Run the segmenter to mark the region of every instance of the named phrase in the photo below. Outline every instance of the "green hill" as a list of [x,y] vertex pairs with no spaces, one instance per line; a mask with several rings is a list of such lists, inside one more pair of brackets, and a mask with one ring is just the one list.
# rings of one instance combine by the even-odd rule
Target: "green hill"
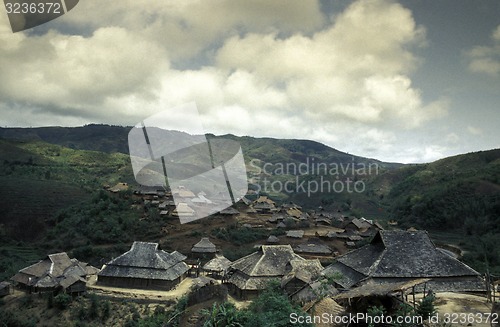
[[[348,200],[363,203],[365,198],[363,194],[347,191],[347,182],[354,182],[355,177],[361,183],[371,176],[403,166],[397,163],[387,163],[342,152],[320,143],[308,140],[286,140],[269,138],[239,137],[232,135],[215,136],[208,133],[208,139],[219,138],[231,139],[240,143],[245,160],[248,174],[252,182],[251,189],[260,191],[279,201],[294,201],[303,203],[306,208],[313,208],[321,205],[325,207],[337,207]],[[0,128],[0,138],[13,140],[34,141],[41,141],[73,149],[97,151],[110,154],[117,153],[128,154],[128,133],[131,127],[125,127],[102,125],[87,125],[82,127],[69,128],[63,127],[19,128]],[[78,161],[93,160],[88,151]],[[293,192],[287,192],[283,187],[285,182]],[[376,208],[371,206],[372,212]],[[95,152],[91,156],[97,156]]]
[[497,241],[500,236],[500,149],[483,151],[450,157],[427,164],[415,165],[388,172],[377,177],[370,182],[370,187],[375,190],[374,194],[382,204],[389,209],[389,218],[398,221],[401,227],[408,227],[412,226],[429,230],[431,234],[443,242],[458,243],[464,250],[469,251],[465,259],[476,267],[482,267],[484,271],[487,266],[494,267],[500,272],[500,247]]
[[[241,145],[252,190],[267,194],[277,201],[293,201],[300,204],[306,209],[314,209],[319,206],[373,219],[396,220],[401,228],[413,226],[429,230],[438,242],[457,245],[466,251],[465,260],[476,268],[483,271],[487,268],[500,273],[500,248],[496,240],[500,235],[500,150],[483,151],[446,158],[429,164],[407,165],[385,162],[348,154],[313,141],[247,137],[207,135],[209,139],[223,137],[238,141]],[[128,154],[127,138],[130,128],[104,125],[89,125],[76,128],[0,128],[0,243],[10,240],[9,247],[20,241],[41,244],[49,249],[75,249],[84,257],[95,257],[86,245],[113,246],[113,241],[130,242],[140,236],[149,239],[160,238],[161,223],[154,210],[146,214],[151,218],[136,223],[144,212],[133,211],[134,203],[130,198],[111,197],[99,191],[104,186],[122,182],[135,183]],[[356,183],[364,189],[350,192],[346,189],[322,189],[317,187],[338,185],[345,187]],[[291,191],[277,187],[287,185]]]
[[120,153],[108,154],[103,152],[75,150],[39,141],[14,141],[0,140],[0,225],[4,234],[8,235],[17,240],[36,240],[44,233],[46,222],[59,210],[88,199],[95,191],[101,189],[104,184],[133,179],[128,156]]

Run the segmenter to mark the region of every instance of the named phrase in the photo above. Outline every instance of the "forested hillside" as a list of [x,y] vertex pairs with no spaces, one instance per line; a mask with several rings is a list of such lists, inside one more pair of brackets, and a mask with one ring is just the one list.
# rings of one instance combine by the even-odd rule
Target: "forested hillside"
[[[429,164],[407,165],[387,163],[348,154],[316,142],[304,140],[283,140],[225,135],[241,143],[244,155],[251,190],[257,190],[263,181],[283,183],[290,180],[297,183],[344,181],[349,178],[363,183],[363,192],[276,192],[260,189],[277,201],[294,201],[308,210],[321,206],[330,210],[347,210],[355,216],[388,221],[397,220],[400,228],[416,227],[429,230],[436,241],[457,245],[465,251],[465,261],[484,272],[487,268],[500,273],[499,248],[497,240],[500,236],[500,150],[483,151],[446,158]],[[134,202],[128,197],[111,197],[101,191],[104,186],[124,181],[136,186],[127,151],[127,134],[130,128],[100,125],[89,125],[77,128],[62,128],[0,129],[0,147],[0,230],[7,257],[28,257],[40,250],[40,243],[48,249],[68,250],[66,246],[81,252],[82,257],[91,259],[100,246],[118,238],[121,243],[130,242],[139,236],[158,239],[161,225],[156,211],[147,212],[149,219],[133,224],[144,215],[143,211],[133,210]],[[317,164],[326,164],[340,169],[338,175],[331,171],[319,173],[310,169]],[[371,167],[377,167],[371,174],[362,174],[349,168]],[[307,174],[287,169],[307,166]],[[25,254],[25,249],[34,245],[38,250]],[[17,242],[25,242],[19,249]],[[209,139],[218,136],[208,135]]]
[[493,267],[499,272],[500,260],[499,261],[500,247],[497,242],[500,237],[500,149],[484,151],[450,157],[431,163],[402,168],[377,177],[372,185],[384,191],[378,194],[390,208],[390,218],[399,222],[401,226],[406,227],[414,226],[420,228],[430,230],[433,234],[442,238],[444,243],[446,240],[457,241],[469,252],[466,256],[467,261],[477,267],[482,267],[484,271],[488,266]]

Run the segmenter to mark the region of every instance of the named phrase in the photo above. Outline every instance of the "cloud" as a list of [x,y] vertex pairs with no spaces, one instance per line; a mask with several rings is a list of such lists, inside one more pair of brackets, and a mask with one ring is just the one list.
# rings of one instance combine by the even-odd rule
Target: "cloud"
[[264,1],[266,0],[248,1],[216,0],[207,2],[195,0],[154,2],[147,0],[123,0],[111,6],[96,0],[81,1],[78,6],[61,23],[63,28],[67,25],[85,30],[94,30],[102,27],[113,26],[126,28],[131,31],[139,32],[145,37],[163,45],[168,51],[171,58],[175,60],[184,60],[188,58],[194,58],[202,52],[206,51],[214,44],[231,35],[251,31],[278,31],[284,34],[296,33],[300,31],[311,32],[323,25],[326,17],[321,13],[319,2],[314,0],[296,1],[291,2],[286,0]]
[[[418,67],[420,59],[412,52],[417,47],[425,46],[425,29],[415,23],[410,11],[398,3],[384,0],[357,0],[333,17],[325,17],[316,1],[281,1],[236,2],[227,0],[154,3],[143,0],[125,0],[111,6],[103,6],[101,2],[88,0],[80,3],[74,10],[54,22],[53,29],[41,35],[9,32],[6,17],[0,17],[0,41],[7,46],[0,47],[0,109],[4,114],[22,106],[25,112],[15,118],[7,118],[7,123],[28,125],[47,124],[71,124],[97,122],[132,125],[157,112],[195,101],[208,129],[214,133],[312,139],[357,153],[365,151],[374,156],[395,151],[394,144],[400,131],[418,128],[447,114],[449,104],[445,98],[425,103],[420,92],[412,83],[411,75]],[[171,125],[175,129],[189,129],[189,120],[182,126]],[[69,27],[75,35],[64,34]]]
[[477,46],[468,51],[466,55],[469,61],[468,67],[471,72],[477,73],[481,73],[489,75],[494,77],[500,75],[500,24],[493,32],[491,36],[492,42],[493,44],[490,46]]
[[416,68],[418,60],[409,49],[424,44],[425,30],[415,24],[410,12],[399,4],[383,1],[357,1],[340,14],[329,27],[310,36],[299,34],[284,38],[272,33],[262,34],[254,33],[229,38],[216,53],[216,67],[229,71],[234,70],[243,70],[256,76],[256,80],[267,82],[270,85],[282,85],[281,89],[289,100],[289,111],[300,114],[304,118],[315,123],[332,123],[340,121],[359,122],[375,125],[379,124],[412,128],[420,126],[423,122],[441,117],[446,113],[448,105],[444,99],[428,104],[423,104],[419,91],[412,87],[410,78],[408,74]]
[[468,126],[467,129],[467,131],[471,134],[476,136],[484,134],[483,133],[483,132],[481,128],[479,128],[472,126]]

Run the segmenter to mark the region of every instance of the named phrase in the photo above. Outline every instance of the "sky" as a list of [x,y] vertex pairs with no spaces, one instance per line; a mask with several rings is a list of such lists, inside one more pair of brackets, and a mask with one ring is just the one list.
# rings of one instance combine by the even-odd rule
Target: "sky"
[[412,0],[331,0],[317,1],[263,0],[249,1],[217,0],[209,1],[191,0],[175,1],[123,0],[105,4],[98,0],[80,0],[77,6],[62,17],[26,31],[13,33],[5,9],[0,15],[0,125],[21,127],[52,126],[79,126],[92,123],[132,126],[152,115],[165,111],[173,117],[170,128],[190,132],[190,119],[174,108],[195,102],[205,130],[212,133],[315,140],[347,153],[393,162],[412,163],[429,162],[452,155],[500,147],[500,2],[496,0],[448,0],[434,1]]

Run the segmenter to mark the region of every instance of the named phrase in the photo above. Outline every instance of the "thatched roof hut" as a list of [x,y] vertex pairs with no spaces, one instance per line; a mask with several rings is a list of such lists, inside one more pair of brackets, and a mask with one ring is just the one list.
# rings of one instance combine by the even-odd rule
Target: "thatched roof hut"
[[289,230],[288,232],[287,230],[286,236],[292,238],[302,238],[304,235],[304,231],[302,230]]
[[369,281],[385,283],[386,282],[398,282],[421,278],[430,278],[429,286],[436,291],[479,291],[485,288],[478,272],[461,262],[441,252],[430,239],[426,231],[409,232],[405,231],[392,231],[382,230],[377,233],[371,243],[337,258],[336,262],[325,269],[324,273],[340,273],[343,277],[337,282],[341,287],[348,288],[365,283]]
[[187,257],[176,251],[169,253],[158,249],[158,243],[139,242],[135,241],[130,250],[107,263],[98,275],[98,283],[104,285],[121,287],[155,289],[169,289],[173,287],[182,280],[189,269],[188,265],[184,261]]
[[[22,269],[15,275],[11,278],[19,287],[24,288],[32,292],[52,292],[62,288],[65,291],[72,293],[82,293],[86,291],[85,282],[85,276],[95,273],[97,269],[75,259],[70,259],[66,252],[51,254],[44,259],[32,265]],[[78,282],[79,285],[71,289],[69,288]]]
[[[303,306],[303,310],[310,314],[313,317],[322,317],[326,315],[327,317],[341,316],[345,313],[345,309],[332,299],[328,297],[323,298],[315,300],[310,302]],[[315,326],[320,327],[329,327],[344,326],[340,323],[336,324],[335,322],[336,320],[332,318],[331,321],[326,321],[319,319],[319,321],[315,322]]]
[[266,242],[272,244],[274,244],[279,243],[279,239],[278,237],[274,235],[270,235],[267,240]]
[[289,270],[287,274],[282,278],[281,283],[281,287],[285,289],[288,294],[292,294],[301,288],[306,284],[310,283],[319,278],[323,269],[324,269],[318,259],[313,260],[291,260],[288,264],[287,270]]
[[280,279],[287,274],[289,268],[288,264],[293,260],[306,260],[295,253],[290,245],[262,245],[259,250],[232,263],[230,267],[231,275],[228,281],[231,287],[231,290],[239,296],[245,298],[249,296],[256,295],[261,290],[265,288],[267,283],[274,279]]
[[222,215],[232,216],[239,215],[240,213],[238,210],[232,207],[228,207],[220,211],[219,213]]
[[216,253],[217,250],[215,245],[208,239],[210,238],[203,237],[201,240],[192,247],[191,252],[196,253]]
[[329,255],[333,252],[332,251],[327,245],[314,243],[308,243],[304,244],[301,244],[297,246],[296,246],[294,250],[298,253],[314,255]]
[[228,259],[225,257],[221,255],[216,255],[216,257],[207,262],[203,267],[203,270],[212,273],[219,275],[227,273],[226,272],[229,268],[232,262]]

